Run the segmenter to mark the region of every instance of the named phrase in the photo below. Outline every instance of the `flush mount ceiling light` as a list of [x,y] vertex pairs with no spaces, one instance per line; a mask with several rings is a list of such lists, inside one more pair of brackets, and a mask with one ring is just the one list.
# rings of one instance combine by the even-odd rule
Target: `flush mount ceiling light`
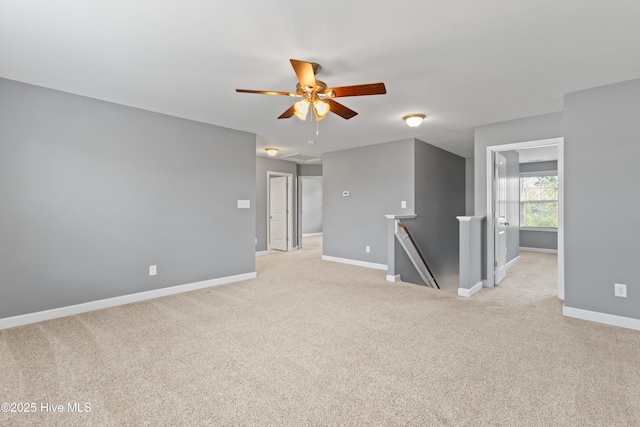
[[426,116],[423,114],[411,114],[403,117],[403,119],[407,124],[409,126],[413,128],[418,127],[423,121]]
[[271,156],[275,156],[278,152],[279,150],[276,148],[266,148],[265,150],[268,155]]

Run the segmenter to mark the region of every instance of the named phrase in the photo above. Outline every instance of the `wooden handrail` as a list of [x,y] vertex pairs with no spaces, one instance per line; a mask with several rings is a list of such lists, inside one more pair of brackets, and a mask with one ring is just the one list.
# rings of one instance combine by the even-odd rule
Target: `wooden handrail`
[[416,249],[417,252],[419,256],[433,280],[437,288],[440,289],[440,288],[435,278],[426,261],[420,251],[416,243],[409,232],[409,231],[405,225],[399,221],[398,222],[398,226],[400,226],[404,230]]

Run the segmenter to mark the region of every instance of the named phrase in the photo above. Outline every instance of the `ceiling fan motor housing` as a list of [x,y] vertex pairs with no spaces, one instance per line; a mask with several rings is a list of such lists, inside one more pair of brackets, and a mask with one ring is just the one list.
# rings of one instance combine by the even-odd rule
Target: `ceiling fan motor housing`
[[316,88],[302,87],[300,83],[296,83],[296,94],[310,99],[316,97],[314,96],[318,94],[325,95],[327,87],[326,83],[320,80],[316,80]]

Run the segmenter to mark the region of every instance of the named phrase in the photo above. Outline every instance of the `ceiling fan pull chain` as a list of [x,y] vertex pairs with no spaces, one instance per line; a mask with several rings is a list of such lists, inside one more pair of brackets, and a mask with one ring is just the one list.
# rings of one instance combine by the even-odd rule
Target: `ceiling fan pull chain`
[[312,103],[310,103],[311,114],[310,115],[310,121],[314,122],[314,118],[315,118],[316,126],[316,135],[319,135],[319,127],[318,123],[319,121],[317,115],[317,111],[315,105]]

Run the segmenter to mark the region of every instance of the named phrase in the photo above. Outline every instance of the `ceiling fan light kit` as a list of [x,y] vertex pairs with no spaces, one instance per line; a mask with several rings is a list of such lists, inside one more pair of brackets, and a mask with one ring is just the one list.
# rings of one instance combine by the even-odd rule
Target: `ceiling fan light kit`
[[305,121],[308,113],[309,106],[309,102],[305,99],[300,101],[299,101],[294,104],[294,115],[301,120]]
[[330,111],[330,105],[326,102],[321,100],[317,100],[313,102],[313,108],[315,112],[316,116],[316,119],[319,120],[323,119],[327,116]]
[[407,124],[409,126],[413,128],[418,127],[422,123],[426,116],[423,114],[411,114],[403,117],[403,119]]
[[296,86],[296,92],[264,91],[241,89],[236,89],[237,92],[246,93],[299,97],[304,99],[295,103],[277,118],[283,119],[295,116],[301,120],[305,121],[308,115],[310,108],[317,122],[325,118],[330,111],[345,119],[350,119],[358,113],[337,102],[333,98],[341,97],[386,94],[386,89],[384,83],[378,83],[328,88],[326,83],[315,79],[315,75],[323,68],[319,64],[315,63],[289,59],[299,82]]

